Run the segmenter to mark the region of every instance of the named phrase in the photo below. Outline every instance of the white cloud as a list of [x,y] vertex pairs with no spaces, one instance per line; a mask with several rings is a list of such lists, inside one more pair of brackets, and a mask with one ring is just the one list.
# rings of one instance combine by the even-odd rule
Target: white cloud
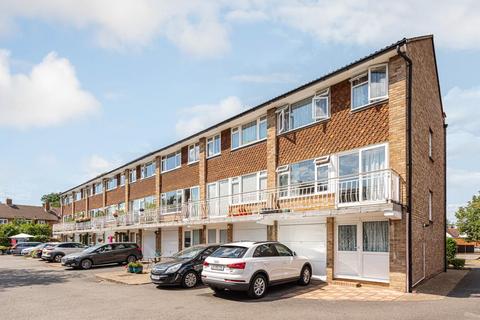
[[84,169],[85,177],[88,179],[92,178],[107,171],[112,169],[121,163],[121,159],[108,160],[103,157],[96,154],[92,154],[84,163]]
[[23,128],[34,127],[42,127],[59,124],[66,121],[96,112],[99,108],[99,104],[93,95],[82,89],[76,76],[74,68],[67,59],[58,57],[55,52],[49,53],[42,62],[34,66],[29,74],[13,74],[9,67],[9,52],[0,49],[0,126]]
[[472,195],[480,191],[480,171],[478,165],[480,158],[480,87],[475,87],[466,89],[457,87],[453,87],[444,97],[443,100],[448,123],[447,134],[447,162],[448,166],[447,173],[448,197],[449,208],[448,209],[450,219],[454,218],[453,214],[459,206],[464,204],[471,199]]
[[198,105],[188,108],[182,109],[180,112],[180,117],[176,124],[176,132],[179,137],[184,137],[190,135],[207,128],[210,125],[212,125],[228,118],[245,110],[239,98],[234,96],[230,96],[222,100],[217,104],[208,104]]
[[411,0],[398,1],[350,0],[320,1],[294,0],[233,0],[203,1],[181,0],[172,1],[138,0],[86,0],[82,1],[70,0],[2,0],[0,4],[0,33],[11,35],[15,33],[17,19],[34,19],[67,26],[92,32],[99,45],[103,47],[120,49],[131,48],[142,48],[158,38],[165,38],[177,45],[183,52],[200,57],[219,57],[230,49],[229,31],[237,23],[262,23],[266,21],[310,34],[321,42],[379,46],[409,36],[430,33],[436,34],[437,45],[458,49],[480,49],[480,2],[468,0],[427,0],[423,1]]
[[294,83],[298,81],[298,77],[292,74],[284,73],[274,73],[270,74],[246,74],[236,75],[232,77],[232,80],[240,82],[253,83]]

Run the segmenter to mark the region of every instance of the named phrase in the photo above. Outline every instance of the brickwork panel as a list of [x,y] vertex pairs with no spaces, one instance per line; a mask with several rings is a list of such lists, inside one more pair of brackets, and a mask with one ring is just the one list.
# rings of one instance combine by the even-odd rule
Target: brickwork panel
[[106,204],[107,206],[111,205],[115,205],[117,204],[125,201],[125,187],[123,186],[115,189],[114,190],[106,191]]
[[232,151],[230,148],[231,144],[231,136],[230,129],[222,131],[221,136],[221,155],[206,160],[206,179],[207,183],[213,182],[227,178],[238,176],[267,169],[267,145],[266,141],[259,142],[259,143]]
[[79,201],[75,201],[74,204],[74,209],[75,207],[74,211],[77,212],[85,211],[85,202],[83,199]]
[[384,142],[388,140],[388,104],[379,105],[355,112],[351,112],[350,107],[350,82],[347,80],[335,85],[331,86],[331,119],[308,127],[284,134],[278,137],[278,165],[284,165],[324,155],[327,155],[372,144]]
[[155,189],[156,191],[155,184],[156,180],[155,177],[148,177],[150,178],[138,180],[130,185],[129,195],[130,199],[128,200],[132,200],[152,195],[155,195]]
[[164,173],[162,173],[161,192],[174,191],[172,190],[182,189],[190,187],[199,185],[199,166],[198,162],[193,164],[188,165],[188,147],[184,147],[181,152],[182,154],[182,163],[181,167],[175,170]]
[[98,194],[89,198],[89,210],[100,208],[103,208],[103,194]]

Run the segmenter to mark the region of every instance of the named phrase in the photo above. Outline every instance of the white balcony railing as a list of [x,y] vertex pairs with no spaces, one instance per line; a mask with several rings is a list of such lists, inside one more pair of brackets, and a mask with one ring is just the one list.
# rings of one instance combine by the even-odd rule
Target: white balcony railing
[[53,232],[62,232],[78,230],[98,230],[106,228],[176,222],[195,221],[208,219],[213,220],[219,220],[229,217],[301,211],[308,211],[375,204],[376,203],[399,203],[401,199],[402,182],[399,176],[392,170],[388,169],[325,180],[314,181],[272,189],[250,192],[179,204],[170,205],[123,214],[116,217],[94,217],[88,221],[79,223],[71,222],[53,225]]

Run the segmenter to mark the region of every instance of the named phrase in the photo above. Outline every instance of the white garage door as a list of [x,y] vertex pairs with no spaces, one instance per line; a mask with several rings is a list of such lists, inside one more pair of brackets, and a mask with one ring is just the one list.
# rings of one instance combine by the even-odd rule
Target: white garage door
[[143,233],[142,246],[143,246],[142,250],[144,258],[153,258],[155,257],[156,249],[156,236],[154,231],[145,231],[144,229]]
[[178,252],[178,230],[168,230],[162,229],[161,232],[161,245],[162,257],[170,257],[174,254]]
[[278,240],[286,245],[298,254],[309,258],[313,268],[312,272],[314,277],[324,280],[326,279],[326,225],[323,223],[301,224],[279,224],[278,229]]
[[233,225],[233,241],[263,241],[267,240],[267,226],[255,223],[239,223]]

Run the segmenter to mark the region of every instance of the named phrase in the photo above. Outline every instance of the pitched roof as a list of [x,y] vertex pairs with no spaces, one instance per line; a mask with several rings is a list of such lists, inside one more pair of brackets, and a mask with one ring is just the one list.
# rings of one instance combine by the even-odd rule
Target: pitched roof
[[55,221],[60,220],[58,216],[53,209],[47,212],[42,206],[20,205],[12,204],[13,205],[8,205],[4,203],[0,203],[0,218],[15,219],[15,218],[22,219],[40,220]]
[[451,235],[454,238],[458,238],[460,237],[460,233],[459,233],[458,229],[454,228],[447,228],[447,233]]

